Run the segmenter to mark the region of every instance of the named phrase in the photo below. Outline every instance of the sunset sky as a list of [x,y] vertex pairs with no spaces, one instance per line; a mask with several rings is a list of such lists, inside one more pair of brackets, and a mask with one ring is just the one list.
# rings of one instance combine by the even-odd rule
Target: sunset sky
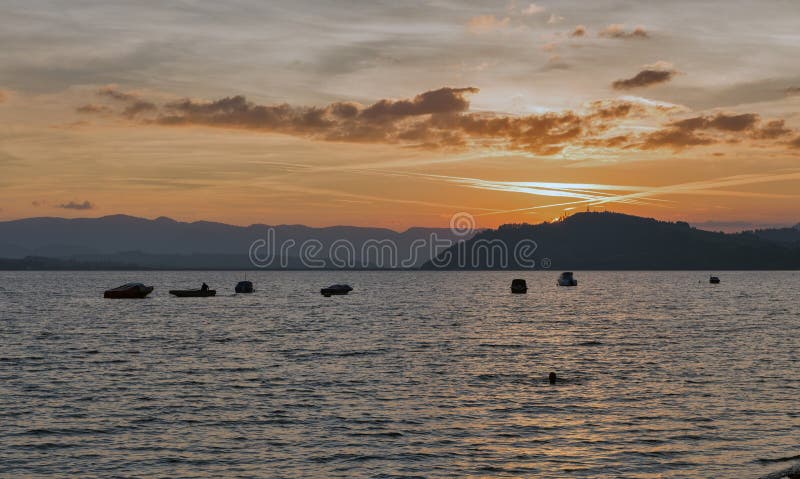
[[568,212],[603,209],[659,218],[711,224],[714,229],[800,223],[800,3],[796,1],[501,1],[493,2],[419,1],[215,1],[3,0],[0,15],[0,220],[37,216],[90,217],[117,214],[247,224],[369,225],[402,229],[412,226],[445,226],[456,211],[472,213],[482,228],[510,222],[541,222]]

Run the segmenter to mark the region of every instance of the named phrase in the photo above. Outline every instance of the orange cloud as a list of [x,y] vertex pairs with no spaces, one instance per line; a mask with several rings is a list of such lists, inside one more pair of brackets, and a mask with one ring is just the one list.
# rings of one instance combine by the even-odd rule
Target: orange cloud
[[606,38],[625,39],[644,39],[649,38],[649,35],[643,27],[639,26],[635,27],[635,29],[629,32],[624,30],[624,25],[620,24],[610,24],[598,33],[598,36]]
[[107,113],[112,111],[112,109],[105,105],[91,104],[87,104],[76,108],[76,112],[86,114],[92,114]]
[[507,27],[510,21],[510,17],[499,18],[494,15],[482,15],[471,18],[467,23],[468,30],[472,33],[479,34],[488,33],[497,30],[503,29]]
[[586,35],[587,31],[585,26],[583,25],[579,25],[575,27],[575,29],[570,33],[570,37],[578,38],[579,37],[583,37]]
[[368,105],[345,101],[332,103],[326,106],[258,105],[240,95],[209,101],[182,99],[159,106],[145,99],[125,100],[128,107],[120,114],[130,120],[152,125],[173,126],[197,126],[243,129],[285,134],[323,141],[358,143],[379,143],[429,149],[497,148],[512,151],[522,151],[544,156],[558,154],[569,146],[651,150],[663,148],[676,149],[747,139],[752,141],[781,139],[793,132],[780,119],[763,122],[756,113],[702,115],[669,122],[657,130],[642,135],[617,130],[625,120],[665,114],[662,106],[624,100],[597,101],[586,104],[582,109],[517,116],[485,112],[471,112],[468,96],[480,91],[473,87],[456,88],[445,87],[422,93],[410,99],[383,99]]

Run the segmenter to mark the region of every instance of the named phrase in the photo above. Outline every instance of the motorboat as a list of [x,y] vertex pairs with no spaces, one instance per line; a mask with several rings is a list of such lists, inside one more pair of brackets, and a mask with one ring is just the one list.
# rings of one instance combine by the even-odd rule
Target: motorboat
[[177,297],[210,297],[216,295],[216,290],[209,289],[207,285],[204,282],[202,287],[198,289],[176,290],[170,290],[168,293]]
[[515,294],[522,294],[527,293],[527,285],[525,279],[513,279],[511,286],[511,292]]
[[719,277],[715,276],[711,276],[709,282],[712,284],[719,284],[720,282],[720,281]]
[[320,292],[323,296],[328,297],[335,295],[346,295],[354,289],[346,284],[335,284],[325,288],[321,288]]
[[249,281],[241,281],[239,282],[238,282],[235,288],[235,292],[238,293],[253,293],[254,291],[253,283]]
[[104,291],[104,298],[113,299],[140,299],[145,297],[154,290],[154,286],[146,286],[141,283],[129,283]]
[[557,281],[557,286],[577,286],[578,282],[573,276],[573,272],[562,272]]

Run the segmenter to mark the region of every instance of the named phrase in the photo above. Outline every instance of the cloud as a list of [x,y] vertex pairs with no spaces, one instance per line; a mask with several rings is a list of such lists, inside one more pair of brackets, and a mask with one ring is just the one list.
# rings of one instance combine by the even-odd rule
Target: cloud
[[635,29],[629,32],[624,30],[624,25],[620,24],[610,24],[598,33],[598,36],[605,38],[624,39],[644,39],[649,38],[649,35],[643,27],[639,26],[635,27]]
[[497,30],[503,29],[507,27],[510,21],[510,17],[499,18],[494,15],[482,15],[471,18],[467,23],[467,28],[471,33],[478,34],[488,33]]
[[563,21],[564,17],[554,14],[556,13],[551,13],[551,14],[547,21],[547,24],[554,25],[552,24],[557,24]]
[[575,27],[575,29],[570,33],[570,37],[576,38],[585,36],[587,32],[586,27],[583,25],[579,25]]
[[671,80],[677,73],[675,70],[646,69],[639,72],[633,77],[626,79],[617,80],[612,83],[612,87],[617,90],[626,90],[635,88],[646,87],[667,82]]
[[800,94],[800,87],[789,87],[784,90],[785,96],[799,96]]
[[67,203],[61,204],[57,206],[58,208],[76,210],[89,210],[94,208],[93,204],[87,200],[81,203],[78,203],[74,201],[71,201]]
[[157,110],[157,108],[155,104],[151,102],[142,100],[135,100],[128,105],[123,112],[123,115],[127,117],[132,118],[142,113],[147,112],[151,112]]
[[10,95],[9,94],[6,90],[0,89],[0,103],[3,103],[8,99]]
[[701,115],[671,122],[661,129],[645,135],[636,147],[642,149],[653,149],[665,147],[675,149],[682,149],[690,146],[707,145],[718,143],[737,141],[744,139],[761,140],[774,140],[790,135],[793,131],[785,126],[784,120],[770,120],[763,124],[759,115],[754,113],[733,114],[729,113],[718,113],[711,115]]
[[528,16],[537,15],[535,14],[541,13],[545,11],[545,8],[534,3],[531,3],[530,5],[521,11],[522,14]]
[[784,120],[773,120],[766,123],[766,125],[754,132],[753,137],[760,139],[775,139],[784,137],[792,133],[792,130],[786,127]]
[[107,97],[111,99],[126,102],[134,101],[140,98],[136,95],[131,93],[124,92],[118,89],[116,85],[108,85],[98,89],[97,94],[101,96]]
[[[101,88],[97,91],[98,95],[112,99],[121,102],[128,103],[123,112],[124,117],[133,118],[143,113],[156,111],[157,107],[155,103],[142,99],[138,94],[121,91],[114,85],[108,85]],[[89,113],[89,111],[84,111],[84,113]]]
[[470,112],[468,96],[479,92],[475,87],[456,88],[445,87],[421,93],[410,99],[383,99],[369,105],[350,102],[337,102],[321,107],[292,106],[288,104],[261,105],[248,101],[244,96],[232,96],[209,102],[185,99],[168,103],[137,120],[165,126],[200,125],[212,127],[247,129],[287,134],[325,141],[396,144],[429,149],[462,149],[471,145],[521,151],[542,155],[556,155],[571,143],[597,135],[613,127],[623,118],[644,112],[645,107],[636,103],[620,100],[592,102],[580,111],[553,112],[521,116],[513,116],[484,112]]
[[76,108],[76,112],[84,114],[98,114],[111,112],[112,110],[111,108],[105,105],[91,104],[87,104]]
[[[470,111],[469,96],[480,91],[474,87],[444,87],[404,99],[382,99],[368,105],[343,100],[322,106],[298,106],[285,103],[268,105],[257,104],[240,95],[226,97],[212,101],[183,99],[159,105],[142,98],[128,103],[128,109],[119,114],[132,122],[169,127],[190,126],[237,129],[292,135],[318,141],[357,143],[378,143],[433,150],[491,149],[524,152],[544,156],[559,154],[567,147],[577,147],[651,150],[663,148],[674,149],[744,140],[760,141],[781,139],[793,133],[781,119],[763,122],[757,114],[720,112],[670,121],[654,131],[639,134],[625,127],[630,119],[657,118],[676,113],[675,107],[634,97],[590,102],[577,109],[516,116],[491,112]],[[140,102],[146,105],[141,111],[132,111]]]

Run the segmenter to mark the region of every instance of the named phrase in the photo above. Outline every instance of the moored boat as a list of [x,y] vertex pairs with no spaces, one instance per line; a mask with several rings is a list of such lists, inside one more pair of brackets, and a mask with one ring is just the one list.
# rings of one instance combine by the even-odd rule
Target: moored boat
[[346,284],[335,284],[326,288],[322,288],[320,291],[321,294],[326,297],[329,297],[333,295],[345,295],[354,289]]
[[177,297],[206,297],[215,296],[217,290],[207,289],[193,289],[189,290],[170,290],[168,293]]
[[720,278],[716,276],[711,276],[709,282],[712,284],[719,284],[720,282]]
[[527,293],[527,285],[525,279],[513,279],[511,286],[511,292],[515,294],[522,294]]
[[577,286],[578,282],[573,278],[573,272],[562,272],[557,281],[557,286]]
[[241,281],[236,285],[235,289],[235,293],[253,293],[254,291],[253,283],[249,281]]
[[104,291],[104,298],[111,299],[140,299],[145,297],[154,290],[154,286],[146,286],[141,283],[129,283]]

